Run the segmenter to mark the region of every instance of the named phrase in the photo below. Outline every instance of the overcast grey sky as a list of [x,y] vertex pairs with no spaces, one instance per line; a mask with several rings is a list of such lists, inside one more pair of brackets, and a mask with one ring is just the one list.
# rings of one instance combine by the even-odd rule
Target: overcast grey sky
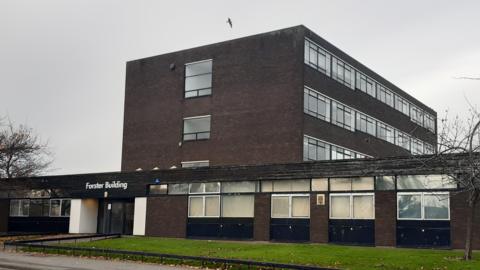
[[[467,110],[466,96],[473,104],[480,105],[480,81],[455,80],[454,76],[480,76],[480,1],[357,1],[260,1],[146,1],[30,0],[0,0],[0,115],[8,115],[13,121],[31,126],[49,143],[55,153],[54,174],[111,171],[120,170],[125,72],[125,62],[131,60],[297,25],[303,24],[418,99],[434,109],[441,115],[447,109],[454,115],[466,116]],[[227,16],[232,18],[234,26],[231,30],[226,23]]]

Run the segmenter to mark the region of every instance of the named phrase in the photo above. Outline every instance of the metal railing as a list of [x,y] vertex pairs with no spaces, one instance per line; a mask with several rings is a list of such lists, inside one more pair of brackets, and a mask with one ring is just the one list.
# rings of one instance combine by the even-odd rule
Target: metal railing
[[87,240],[95,240],[116,238],[120,238],[120,235],[90,235],[86,236],[68,237],[34,240],[14,241],[4,242],[4,248],[10,247],[15,249],[24,248],[28,251],[36,251],[46,253],[50,252],[60,254],[67,254],[75,256],[85,256],[92,257],[99,256],[115,258],[120,258],[125,260],[132,259],[142,261],[148,261],[148,258],[153,258],[158,260],[161,264],[168,260],[178,260],[180,265],[185,264],[185,261],[193,261],[203,267],[210,265],[220,266],[223,269],[227,269],[233,266],[243,266],[249,269],[255,268],[266,269],[294,269],[317,270],[332,270],[335,268],[329,268],[312,266],[265,262],[237,259],[232,259],[208,257],[180,255],[157,253],[137,251],[131,251],[108,249],[81,247],[76,247],[44,244],[48,242],[53,242],[58,244],[62,242],[69,241]]

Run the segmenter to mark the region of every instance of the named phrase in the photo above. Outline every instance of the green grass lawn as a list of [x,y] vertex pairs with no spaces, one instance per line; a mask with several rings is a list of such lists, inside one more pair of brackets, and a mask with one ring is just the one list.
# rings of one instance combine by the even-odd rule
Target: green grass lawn
[[203,256],[243,259],[259,261],[300,264],[347,269],[363,270],[370,269],[418,269],[453,270],[480,269],[480,252],[474,254],[475,260],[467,262],[461,260],[462,251],[411,249],[389,248],[357,247],[333,245],[315,244],[260,243],[254,242],[235,242],[177,239],[170,239],[150,237],[127,237],[74,244],[77,246],[151,252],[182,255]]

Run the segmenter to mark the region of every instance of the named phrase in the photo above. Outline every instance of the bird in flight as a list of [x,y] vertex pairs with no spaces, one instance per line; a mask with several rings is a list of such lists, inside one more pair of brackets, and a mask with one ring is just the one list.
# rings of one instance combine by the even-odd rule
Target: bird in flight
[[231,19],[229,18],[228,17],[227,23],[229,24],[230,28],[233,28],[233,24]]

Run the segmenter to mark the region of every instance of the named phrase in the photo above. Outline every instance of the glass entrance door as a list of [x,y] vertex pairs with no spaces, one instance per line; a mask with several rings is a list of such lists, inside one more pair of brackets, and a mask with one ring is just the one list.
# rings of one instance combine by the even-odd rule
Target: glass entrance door
[[134,201],[131,199],[120,200],[118,199],[103,199],[99,204],[98,232],[108,234],[132,234],[133,232]]

